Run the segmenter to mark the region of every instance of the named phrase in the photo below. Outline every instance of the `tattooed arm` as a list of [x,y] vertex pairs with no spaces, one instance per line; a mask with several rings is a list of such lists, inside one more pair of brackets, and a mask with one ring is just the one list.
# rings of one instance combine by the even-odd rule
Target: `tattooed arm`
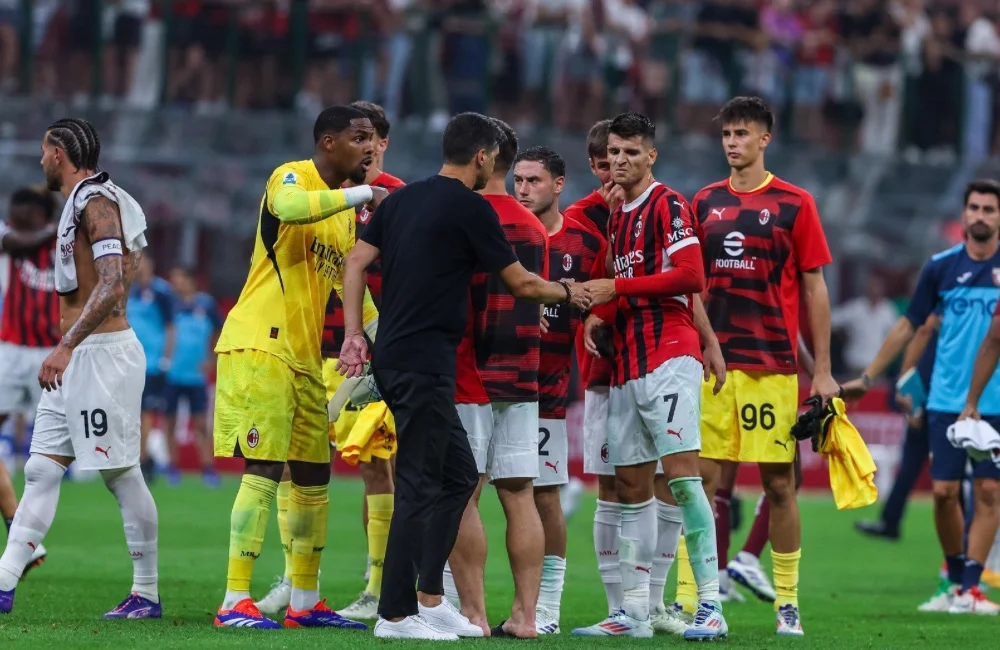
[[[123,256],[120,248],[118,254],[107,254],[94,260],[97,282],[78,319],[64,336],[60,344],[64,347],[74,349],[110,317],[119,317],[124,314],[127,296],[123,268]],[[111,240],[122,242],[123,233],[118,205],[104,196],[97,196],[90,200],[84,209],[80,223],[90,243]]]

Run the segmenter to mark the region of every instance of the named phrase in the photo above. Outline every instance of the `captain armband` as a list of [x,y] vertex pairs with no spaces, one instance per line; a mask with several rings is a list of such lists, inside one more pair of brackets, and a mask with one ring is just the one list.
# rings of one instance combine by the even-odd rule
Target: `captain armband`
[[93,259],[96,260],[106,256],[114,255],[119,256],[123,256],[123,248],[121,240],[117,239],[104,239],[94,242],[92,245]]

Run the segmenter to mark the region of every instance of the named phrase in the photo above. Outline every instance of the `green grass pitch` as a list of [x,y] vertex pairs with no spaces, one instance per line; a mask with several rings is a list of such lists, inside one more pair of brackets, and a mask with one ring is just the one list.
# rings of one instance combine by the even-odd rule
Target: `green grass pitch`
[[[319,630],[284,630],[272,632],[215,629],[211,624],[225,587],[229,513],[237,482],[227,479],[220,490],[208,490],[192,480],[175,489],[159,482],[153,489],[160,516],[160,584],[165,616],[161,621],[103,621],[100,616],[123,599],[130,585],[131,571],[117,507],[100,482],[64,485],[55,523],[46,541],[50,559],[20,586],[14,614],[0,618],[0,647],[63,648],[296,648],[366,648],[384,645],[370,634]],[[751,648],[963,648],[996,639],[999,622],[996,618],[921,614],[914,608],[933,591],[940,559],[927,502],[912,503],[902,543],[889,543],[864,540],[852,530],[852,521],[873,511],[837,512],[829,498],[809,497],[802,500],[804,554],[801,571],[801,602],[805,639],[777,639],[771,607],[756,601],[725,607],[730,630],[729,646]],[[594,497],[590,494],[569,524],[568,566],[562,608],[562,635],[527,643],[547,648],[683,645],[682,639],[659,636],[652,640],[590,639],[571,637],[571,628],[596,622],[605,614],[605,599],[592,549],[591,531]],[[364,587],[365,544],[360,522],[361,485],[356,480],[333,479],[328,543],[323,556],[321,590],[332,607],[345,606]],[[499,622],[509,611],[513,588],[504,548],[504,521],[496,498],[487,489],[482,507],[491,550],[486,579],[490,623]],[[273,517],[254,579],[254,596],[262,596],[284,563]],[[524,641],[465,640],[462,645],[520,645]],[[398,641],[392,645],[437,647],[441,645]],[[749,518],[753,499],[743,500]],[[672,576],[666,593],[673,594]],[[743,539],[737,533],[733,548]]]

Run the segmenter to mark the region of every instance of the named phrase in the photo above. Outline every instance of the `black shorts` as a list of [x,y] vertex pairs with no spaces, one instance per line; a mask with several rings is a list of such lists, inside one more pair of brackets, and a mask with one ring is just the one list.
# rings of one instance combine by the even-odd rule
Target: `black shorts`
[[142,18],[134,15],[119,14],[116,19],[114,26],[113,37],[113,42],[117,47],[125,49],[138,49],[141,45],[144,22]]
[[241,30],[240,35],[240,59],[242,60],[263,58],[269,56],[276,56],[282,53],[282,49],[283,43],[281,39],[261,30]]
[[208,56],[212,58],[217,58],[224,54],[227,49],[228,33],[228,27],[226,24],[213,22],[209,20],[199,19],[197,28],[198,36],[198,42],[203,48]]
[[93,3],[85,2],[69,17],[67,37],[69,50],[73,52],[91,51],[95,48],[102,29],[101,17]]
[[181,49],[186,49],[195,45],[199,44],[199,39],[198,24],[196,18],[188,16],[174,16],[170,28],[170,32],[168,35],[168,43],[172,48]]
[[347,46],[347,42],[340,34],[334,33],[310,33],[308,37],[307,52],[308,59],[314,61],[325,61],[335,59],[341,57],[346,50]]

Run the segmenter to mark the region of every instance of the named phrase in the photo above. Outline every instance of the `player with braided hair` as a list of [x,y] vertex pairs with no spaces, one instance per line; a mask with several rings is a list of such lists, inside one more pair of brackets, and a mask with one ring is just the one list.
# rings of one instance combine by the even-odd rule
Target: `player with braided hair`
[[143,350],[127,320],[126,305],[130,286],[145,247],[145,217],[139,205],[99,169],[100,141],[94,126],[82,119],[63,119],[50,126],[43,139],[41,163],[49,190],[61,192],[67,200],[57,227],[54,284],[58,293],[62,338],[41,365],[37,380],[45,391],[39,401],[29,460],[25,466],[25,489],[0,560],[0,614],[13,611],[15,589],[24,569],[54,520],[62,478],[71,463],[84,470],[98,470],[121,508],[128,550],[135,569],[131,593],[104,618],[160,618],[162,614],[157,585],[157,508],[139,470],[139,416],[146,364]]

